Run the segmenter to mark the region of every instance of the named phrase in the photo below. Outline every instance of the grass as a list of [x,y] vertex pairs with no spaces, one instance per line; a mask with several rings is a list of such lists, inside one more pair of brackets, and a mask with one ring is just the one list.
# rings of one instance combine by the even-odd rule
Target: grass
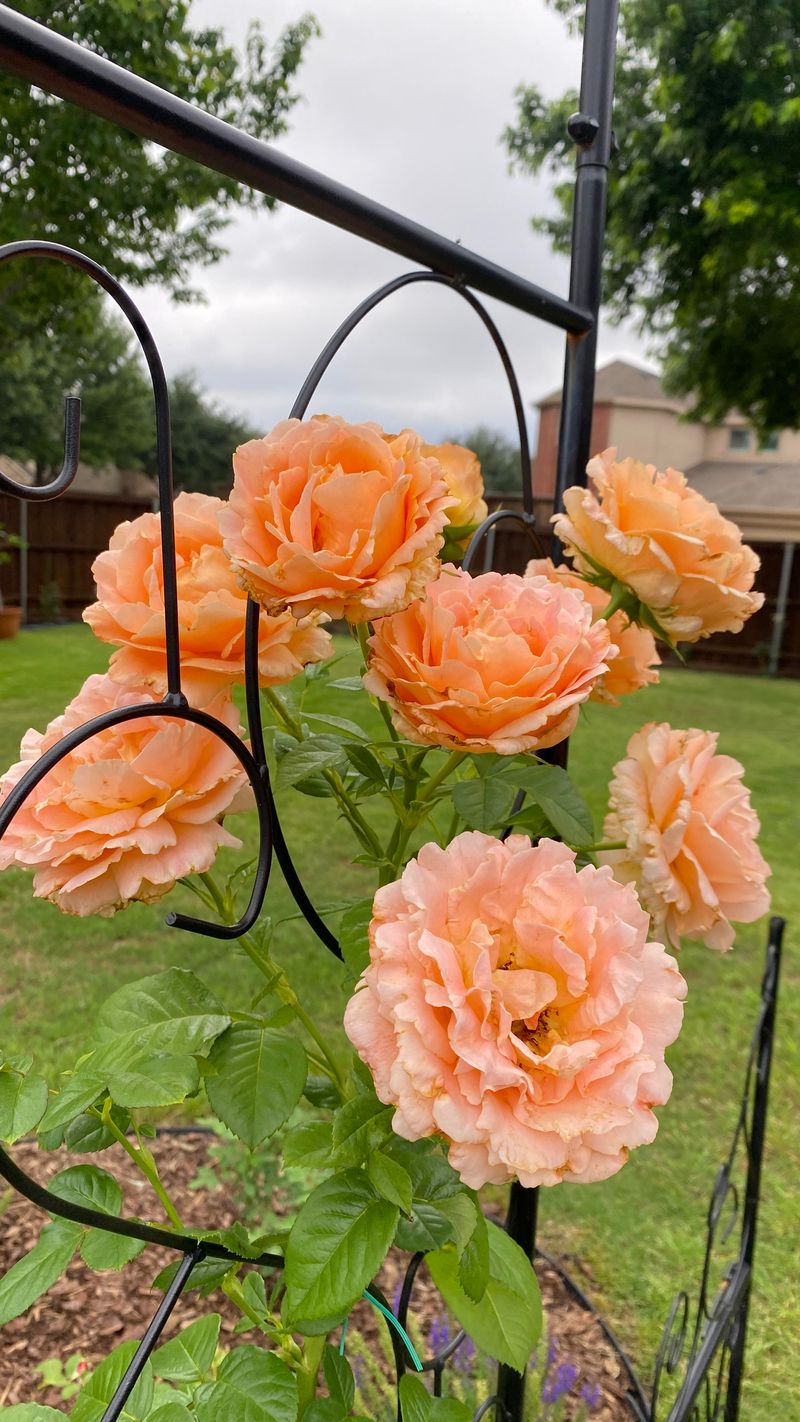
[[[765,929],[761,924],[742,928],[734,952],[723,957],[689,945],[680,962],[690,986],[685,1028],[670,1056],[676,1086],[655,1145],[636,1153],[621,1174],[601,1185],[543,1191],[540,1209],[543,1244],[578,1256],[592,1275],[590,1291],[599,1299],[646,1375],[671,1298],[678,1288],[693,1290],[699,1277],[708,1197],[734,1125],[759,989]],[[630,733],[649,718],[719,729],[721,749],[741,759],[763,825],[762,849],[773,867],[773,906],[790,920],[781,994],[743,1415],[750,1422],[798,1422],[800,1411],[795,1381],[794,1342],[800,1329],[795,1191],[800,1152],[800,1051],[794,1030],[800,999],[795,943],[800,911],[800,885],[794,863],[800,838],[794,746],[800,710],[800,684],[686,671],[666,671],[661,685],[630,698],[618,709],[589,706],[573,739],[570,768],[601,817],[610,765],[621,756]],[[9,1051],[30,1050],[50,1074],[73,1061],[92,1008],[121,982],[175,963],[193,968],[224,996],[241,1000],[241,977],[251,969],[234,948],[163,927],[163,909],[134,906],[112,920],[73,920],[32,899],[28,878],[11,871],[0,876],[0,917],[3,951],[0,981],[0,1045]],[[0,676],[4,713],[0,730],[0,765],[15,759],[21,732],[56,715],[89,672],[103,668],[106,655],[85,628],[71,627],[25,632],[14,642],[0,643]],[[369,889],[369,875],[353,864],[349,831],[335,820],[329,803],[291,794],[283,822],[299,868],[318,905]],[[289,919],[277,931],[278,949],[299,989],[332,1031],[340,1019],[343,1002],[338,966],[299,920]],[[314,686],[308,708],[372,723],[367,699]],[[276,869],[267,904],[277,918],[293,907]],[[355,656],[345,643],[340,675],[355,671]]]

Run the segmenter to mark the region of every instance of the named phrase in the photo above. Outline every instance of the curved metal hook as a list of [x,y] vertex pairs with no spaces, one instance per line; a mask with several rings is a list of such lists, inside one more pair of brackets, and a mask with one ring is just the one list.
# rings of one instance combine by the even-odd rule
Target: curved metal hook
[[522,511],[499,509],[488,515],[476,530],[471,539],[461,562],[462,569],[467,572],[471,572],[473,563],[479,547],[490,530],[501,522],[508,521],[516,523],[529,538],[540,556],[544,556],[540,537],[536,529],[534,515],[526,510]]
[[[155,406],[156,428],[156,455],[162,541],[168,693],[180,695],[180,660],[175,549],[169,395],[165,372],[153,337],[139,310],[119,282],[103,267],[78,251],[62,244],[45,241],[19,241],[0,246],[0,263],[19,257],[32,257],[54,260],[77,269],[106,291],[122,312],[136,336],[150,374]],[[55,498],[70,485],[77,469],[80,405],[70,404],[76,397],[68,397],[65,415],[65,466],[55,481],[41,489],[20,486],[4,479],[1,486],[5,491],[27,501]]]
[[422,270],[404,274],[384,284],[358,305],[341,324],[325,346],[310,371],[290,411],[290,418],[303,418],[320,381],[331,362],[351,333],[369,313],[391,295],[407,286],[421,282],[428,282],[443,286],[455,292],[476,312],[490,335],[502,362],[512,396],[519,435],[523,503],[526,513],[533,514],[533,504],[530,453],[523,401],[516,375],[508,351],[496,325],[482,303],[466,288],[453,279],[442,274],[426,270]]
[[21,486],[0,470],[0,492],[31,502],[43,502],[56,498],[70,487],[77,473],[80,455],[80,418],[81,402],[79,397],[67,395],[65,399],[64,456],[61,470],[54,480],[44,486]]
[[253,927],[261,911],[268,884],[272,859],[271,801],[258,764],[248,747],[230,728],[204,711],[167,699],[160,702],[142,703],[105,712],[69,732],[40,756],[9,793],[0,807],[0,839],[29,794],[54,767],[72,751],[102,730],[139,718],[157,716],[188,720],[203,727],[223,741],[239,760],[252,787],[259,819],[260,843],[266,846],[266,852],[259,855],[257,869],[249,902],[239,921],[232,925],[218,924],[180,913],[170,913],[165,920],[168,925],[224,940],[236,939]]

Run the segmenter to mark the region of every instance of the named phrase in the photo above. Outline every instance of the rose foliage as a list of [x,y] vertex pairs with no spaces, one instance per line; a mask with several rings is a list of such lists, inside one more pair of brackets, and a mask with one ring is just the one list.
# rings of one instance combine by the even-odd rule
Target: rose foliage
[[[0,844],[0,867],[28,871],[44,912],[113,916],[132,903],[192,890],[206,919],[235,924],[252,891],[253,861],[229,864],[253,813],[246,731],[240,724],[248,595],[260,606],[254,664],[276,805],[297,794],[331,800],[364,878],[364,897],[320,908],[340,944],[343,1034],[332,1034],[316,1021],[312,969],[296,984],[274,956],[271,917],[220,950],[247,956],[260,981],[229,1003],[185,967],[122,983],[92,1017],[78,1061],[49,1089],[28,1059],[0,1055],[0,1135],[8,1144],[35,1131],[44,1152],[64,1145],[87,1159],[54,1177],[54,1192],[118,1217],[124,1198],[113,1169],[124,1158],[142,1174],[141,1217],[185,1231],[148,1141],[166,1114],[209,1114],[250,1151],[269,1143],[284,1170],[303,1172],[305,1199],[258,1236],[240,1224],[209,1237],[239,1260],[204,1258],[190,1286],[223,1293],[239,1309],[245,1342],[219,1348],[220,1314],[208,1312],[157,1349],[136,1387],[136,1419],[248,1417],[289,1422],[335,1422],[359,1414],[353,1376],[336,1340],[391,1249],[422,1251],[445,1302],[482,1351],[523,1372],[540,1332],[536,1279],[521,1248],[482,1212],[482,1186],[598,1183],[622,1169],[631,1150],[653,1141],[673,1081],[664,1055],[680,1031],[686,987],[674,954],[693,938],[719,950],[769,905],[755,817],[738,763],[718,752],[714,734],[651,724],[633,738],[613,777],[604,839],[560,755],[588,700],[617,703],[659,679],[656,642],[738,628],[760,603],[752,585],[758,562],[733,528],[674,471],[659,472],[607,452],[593,462],[594,488],[569,490],[557,528],[574,561],[568,569],[535,559],[524,574],[468,574],[456,565],[485,508],[479,464],[472,451],[325,416],[286,422],[236,451],[230,499],[185,493],[174,502],[178,623],[186,707],[167,696],[166,597],[160,522],[152,513],[120,526],[94,566],[98,597],[84,617],[109,650],[108,673],[90,678],[56,720],[24,736],[19,759],[0,780],[0,802],[15,810]],[[79,1253],[91,1270],[121,1269],[143,1249],[138,1241],[58,1219],[0,1281],[0,1325],[29,1308]],[[131,1357],[125,1343],[84,1382],[73,1416],[99,1417]],[[330,619],[347,619],[363,659],[361,678],[336,678]],[[334,713],[312,715],[304,698],[313,681],[329,685]],[[406,1380],[407,1401],[435,1419],[440,1405]]]

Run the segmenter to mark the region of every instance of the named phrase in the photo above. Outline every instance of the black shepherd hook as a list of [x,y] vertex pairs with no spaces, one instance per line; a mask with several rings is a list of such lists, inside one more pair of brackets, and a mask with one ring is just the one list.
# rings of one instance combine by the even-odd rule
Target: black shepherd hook
[[[271,798],[259,764],[239,737],[215,718],[189,707],[181,688],[180,655],[169,392],[163,365],[154,339],[142,315],[122,285],[103,267],[78,251],[62,244],[43,241],[21,241],[0,246],[0,263],[18,257],[37,257],[57,261],[80,270],[110,295],[131,326],[150,372],[155,409],[157,471],[162,552],[167,680],[167,694],[162,701],[105,714],[60,740],[19,782],[0,810],[0,836],[30,791],[53,765],[86,739],[109,726],[141,716],[170,715],[196,722],[218,736],[234,751],[247,774],[255,796],[260,828],[258,863],[250,900],[237,924],[223,925],[175,912],[168,915],[167,925],[222,939],[237,939],[252,928],[260,914],[267,888],[272,858]],[[80,399],[68,395],[65,410],[65,453],[62,471],[48,486],[36,487],[21,486],[0,473],[0,489],[26,501],[53,499],[67,489],[77,473],[80,431]]]

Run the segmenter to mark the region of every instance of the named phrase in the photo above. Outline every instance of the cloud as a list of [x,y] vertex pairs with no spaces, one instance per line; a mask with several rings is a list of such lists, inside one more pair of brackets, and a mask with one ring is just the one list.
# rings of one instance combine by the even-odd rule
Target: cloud
[[[514,85],[531,79],[553,96],[579,81],[580,47],[540,0],[310,0],[323,29],[299,75],[303,101],[293,111],[290,132],[278,145],[288,154],[558,292],[567,291],[568,267],[530,227],[530,216],[552,205],[546,181],[509,175],[500,133],[514,115]],[[175,308],[159,290],[147,291],[141,299],[171,374],[192,367],[215,397],[265,429],[287,414],[313,360],[336,326],[366,294],[410,265],[357,238],[283,205],[277,214],[239,214],[227,235],[229,256],[198,277],[207,297],[205,306]],[[515,427],[508,388],[493,348],[475,315],[451,293],[426,286],[396,294],[355,332],[323,381],[311,409],[378,420],[388,428],[410,423],[432,440],[485,423],[512,435]],[[528,409],[560,379],[564,340],[561,332],[491,301],[488,305],[512,351]],[[281,0],[265,15],[257,0],[196,0],[194,21],[221,25],[239,42],[250,19],[260,14],[273,35],[303,7]],[[641,343],[628,331],[601,332],[601,353],[641,353]]]

